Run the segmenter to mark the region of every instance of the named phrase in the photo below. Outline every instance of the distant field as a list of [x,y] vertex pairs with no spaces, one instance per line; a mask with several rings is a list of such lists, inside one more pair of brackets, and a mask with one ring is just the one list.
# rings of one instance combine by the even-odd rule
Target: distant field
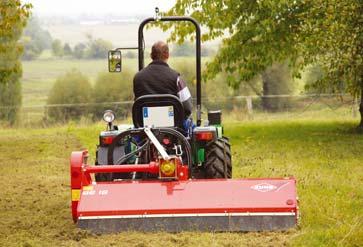
[[[64,59],[49,58],[47,59],[42,59],[31,61],[23,61],[23,76],[22,80],[23,100],[23,105],[27,106],[32,105],[44,105],[46,102],[48,93],[57,77],[62,75],[74,68],[79,70],[88,77],[89,77],[92,83],[96,80],[97,76],[100,72],[108,72],[108,62],[106,59],[90,60]],[[133,59],[123,58],[123,71],[129,71],[136,72],[138,68],[138,63],[137,59]],[[186,60],[193,60],[193,57],[178,57],[170,59],[170,62],[182,62]],[[146,59],[145,64],[149,63],[151,59]],[[123,76],[121,72],[119,76]]]
[[[23,105],[42,105],[46,103],[47,95],[55,80],[58,76],[63,74],[69,70],[75,68],[86,74],[93,82],[98,73],[108,71],[108,67],[107,60],[87,60],[65,59],[53,58],[50,51],[44,51],[39,60],[23,62]],[[87,42],[87,35],[90,35],[94,38],[101,38],[112,42],[114,47],[137,47],[137,36],[139,23],[125,23],[121,24],[101,24],[93,25],[67,24],[47,25],[42,28],[48,30],[54,39],[59,39],[64,43],[68,43],[73,47],[80,42]],[[156,41],[161,40],[166,41],[169,36],[170,32],[162,32],[162,30],[157,28],[144,29],[145,43],[147,49],[145,62],[148,62],[149,47]],[[137,59],[129,59],[123,58],[123,64],[125,68],[133,71],[137,71]],[[208,46],[217,49],[220,40],[202,43],[202,46]],[[172,58],[171,61],[177,61],[184,60],[185,58]]]
[[357,122],[347,121],[286,120],[282,121],[226,123],[226,135],[231,138],[233,155],[233,173],[235,178],[246,177],[279,177],[296,176],[300,203],[301,221],[298,228],[284,232],[248,233],[209,233],[187,232],[175,234],[165,233],[147,233],[131,232],[109,235],[94,235],[77,229],[72,221],[70,212],[69,169],[69,156],[71,151],[89,147],[93,158],[99,130],[105,128],[103,124],[80,127],[70,124],[64,127],[45,129],[0,129],[0,183],[1,187],[0,198],[0,215],[2,222],[0,229],[0,243],[4,246],[159,246],[336,246],[363,246],[363,169],[361,157],[363,146],[363,139],[352,131]]
[[[103,72],[108,73],[108,62],[106,59],[90,60],[81,60],[65,58],[63,59],[52,57],[50,51],[45,51],[40,58],[40,59],[32,61],[23,61],[22,93],[23,97],[22,102],[23,107],[20,116],[22,124],[29,125],[29,124],[42,125],[40,123],[44,116],[44,109],[43,107],[46,103],[48,96],[50,90],[58,77],[65,74],[72,69],[78,69],[90,79],[91,85],[95,82],[98,74]],[[123,71],[130,71],[135,74],[138,69],[138,60],[123,57]],[[170,65],[179,64],[185,64],[185,61],[192,61],[193,66],[195,59],[194,57],[175,57],[170,59]],[[146,52],[145,57],[145,63],[146,65],[151,61]],[[209,58],[203,58],[202,61],[204,62]],[[122,77],[122,72],[118,75]],[[107,87],[107,82],[104,86]]]
[[[92,25],[81,25],[77,24],[67,25],[49,25],[45,27],[51,34],[53,38],[62,40],[62,42],[69,42],[73,46],[79,42],[87,42],[87,35],[91,34],[93,38],[100,38],[111,41],[113,45],[118,47],[129,46],[137,46],[138,31],[139,23],[127,23],[125,24],[112,24],[108,25],[104,24]],[[148,47],[152,45],[152,43],[157,41],[162,40],[166,41],[168,39],[170,32],[162,32],[162,30],[157,28],[153,28],[147,29],[145,27],[144,34],[146,45]],[[203,43],[203,45],[212,46],[216,47],[219,43],[221,39],[216,39],[218,40],[214,41]]]
[[23,62],[23,76],[22,80],[23,98],[23,105],[34,105],[45,104],[49,90],[50,90],[57,77],[65,73],[73,68],[79,69],[80,70],[91,78],[94,79],[99,71],[107,71],[107,61],[101,60],[76,60],[48,59],[44,60],[27,61]]
[[[91,35],[95,38],[100,38],[111,41],[114,45],[118,47],[127,46],[137,46],[138,24],[134,23],[119,25],[107,25],[103,24],[97,25],[50,25],[44,28],[47,28],[53,37],[53,38],[62,40],[64,42],[69,42],[73,46],[78,43],[87,41],[87,35]],[[166,40],[168,37],[168,33],[164,33],[159,29],[154,29],[150,30],[145,30],[145,40],[150,43],[159,40]]]

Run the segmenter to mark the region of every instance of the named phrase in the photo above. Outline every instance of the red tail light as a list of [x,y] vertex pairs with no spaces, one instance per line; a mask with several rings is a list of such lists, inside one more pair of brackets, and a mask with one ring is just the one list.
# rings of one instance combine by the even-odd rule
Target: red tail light
[[170,143],[170,139],[166,138],[164,138],[162,142],[164,143],[162,144],[169,145]]
[[213,139],[213,132],[198,132],[196,133],[195,134],[196,140],[201,141],[209,141]]
[[113,139],[116,137],[114,136],[106,136],[101,138],[102,144],[106,145],[110,145],[113,141]]

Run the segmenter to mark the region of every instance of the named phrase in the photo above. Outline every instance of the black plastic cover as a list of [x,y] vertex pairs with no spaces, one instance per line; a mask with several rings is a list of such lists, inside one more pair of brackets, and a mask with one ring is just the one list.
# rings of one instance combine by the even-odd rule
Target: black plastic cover
[[217,110],[215,111],[208,111],[208,117],[209,125],[220,125],[221,123],[221,114],[222,116],[221,110]]

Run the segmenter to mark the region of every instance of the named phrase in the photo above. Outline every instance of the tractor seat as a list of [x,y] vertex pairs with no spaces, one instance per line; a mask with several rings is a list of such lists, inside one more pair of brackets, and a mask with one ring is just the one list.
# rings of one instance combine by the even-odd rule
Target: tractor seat
[[170,94],[155,94],[151,95],[145,95],[137,98],[134,103],[132,108],[132,112],[133,122],[134,126],[138,128],[143,127],[177,127],[181,129],[183,128],[184,114],[184,109],[182,104],[178,97]]

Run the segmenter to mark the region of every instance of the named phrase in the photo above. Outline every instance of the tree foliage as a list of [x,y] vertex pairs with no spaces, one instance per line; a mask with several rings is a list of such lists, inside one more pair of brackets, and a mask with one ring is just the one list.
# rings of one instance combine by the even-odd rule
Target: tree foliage
[[125,71],[120,74],[118,73],[100,73],[97,78],[94,88],[92,96],[94,103],[100,103],[95,105],[92,109],[93,114],[95,118],[100,119],[105,109],[111,109],[115,112],[118,117],[126,117],[131,111],[131,104],[121,105],[105,105],[101,103],[110,102],[129,101],[133,100],[133,96],[132,81],[133,75]]
[[276,111],[289,108],[291,105],[291,99],[287,97],[268,97],[274,95],[292,95],[294,88],[294,83],[291,82],[292,79],[290,70],[286,64],[273,64],[261,74],[262,80],[263,90],[262,105],[265,110],[272,111]]
[[38,18],[33,16],[34,17],[30,18],[24,31],[23,36],[24,46],[24,50],[23,59],[27,60],[31,60],[37,58],[41,54],[44,49],[50,49],[52,45],[52,38],[49,32],[48,31],[43,29],[40,24]]
[[331,93],[331,89],[326,87],[321,87],[323,86],[319,85],[318,81],[322,79],[324,75],[321,66],[317,65],[312,65],[308,67],[307,68],[304,76],[305,86],[304,84],[305,90],[306,92],[311,93]]
[[97,38],[99,39],[93,39],[90,35],[89,39],[88,48],[88,57],[91,58],[97,59],[102,58],[107,58],[108,54],[108,51],[112,49],[113,47],[112,43],[109,41],[103,39]]
[[0,119],[8,121],[12,124],[16,121],[18,112],[21,105],[21,86],[19,80],[22,76],[21,57],[23,49],[22,45],[18,42],[21,37],[23,29],[26,24],[26,22],[30,15],[31,4],[21,4],[20,0],[2,0],[0,3],[0,108]]
[[65,56],[70,56],[74,53],[72,53],[72,49],[68,43],[65,43],[65,44],[63,48],[63,52]]
[[128,51],[124,54],[121,54],[125,57],[131,59],[137,58],[137,53],[133,51]]
[[[187,56],[191,57],[195,56],[196,52],[195,49],[195,45],[189,42],[185,42],[181,44],[177,44],[172,47],[171,56],[174,57],[187,57]],[[204,57],[208,57],[216,53],[214,51],[213,49],[209,47],[203,46],[201,49],[201,56]]]
[[86,54],[87,45],[86,47],[86,45],[82,43],[78,43],[74,48],[73,53],[74,57],[78,59],[80,59],[85,58]]
[[179,73],[180,73],[182,80],[184,80],[188,87],[191,93],[194,98],[196,97],[196,67],[195,62],[191,60],[184,59],[182,60],[170,61],[170,66],[174,69]]
[[75,106],[71,104],[87,103],[91,102],[91,98],[92,88],[90,83],[87,77],[77,70],[73,70],[58,78],[51,90],[48,96],[47,105],[70,104],[69,106],[55,107],[50,107],[48,110],[47,115],[50,119],[63,122],[70,120],[79,120],[82,116],[87,115],[89,111],[89,107],[87,105],[83,106],[85,107]]
[[191,56],[195,55],[195,46],[193,46],[193,44],[188,42],[184,42],[186,43],[174,45],[172,49],[171,55],[176,57]]
[[[346,84],[345,88],[354,95],[362,94],[363,88],[363,6],[362,0],[299,0],[258,0],[254,1],[246,0],[177,0],[173,8],[168,11],[165,15],[188,15],[197,19],[208,30],[202,35],[203,41],[211,40],[223,36],[222,46],[213,60],[208,66],[208,77],[213,77],[221,71],[236,73],[238,77],[229,77],[229,84],[236,85],[243,81],[247,81],[276,62],[283,62],[287,60],[293,69],[294,75],[298,75],[299,69],[313,63],[319,64],[324,72],[324,77],[317,82],[323,87],[328,87],[336,91],[340,91],[342,82]],[[190,25],[184,25],[174,29],[170,39],[182,41],[193,33],[195,29]],[[160,24],[165,30],[173,26]],[[360,107],[363,115],[363,100]]]
[[55,39],[52,43],[52,52],[54,56],[58,57],[62,57],[64,54],[64,48],[61,40],[57,39]]

